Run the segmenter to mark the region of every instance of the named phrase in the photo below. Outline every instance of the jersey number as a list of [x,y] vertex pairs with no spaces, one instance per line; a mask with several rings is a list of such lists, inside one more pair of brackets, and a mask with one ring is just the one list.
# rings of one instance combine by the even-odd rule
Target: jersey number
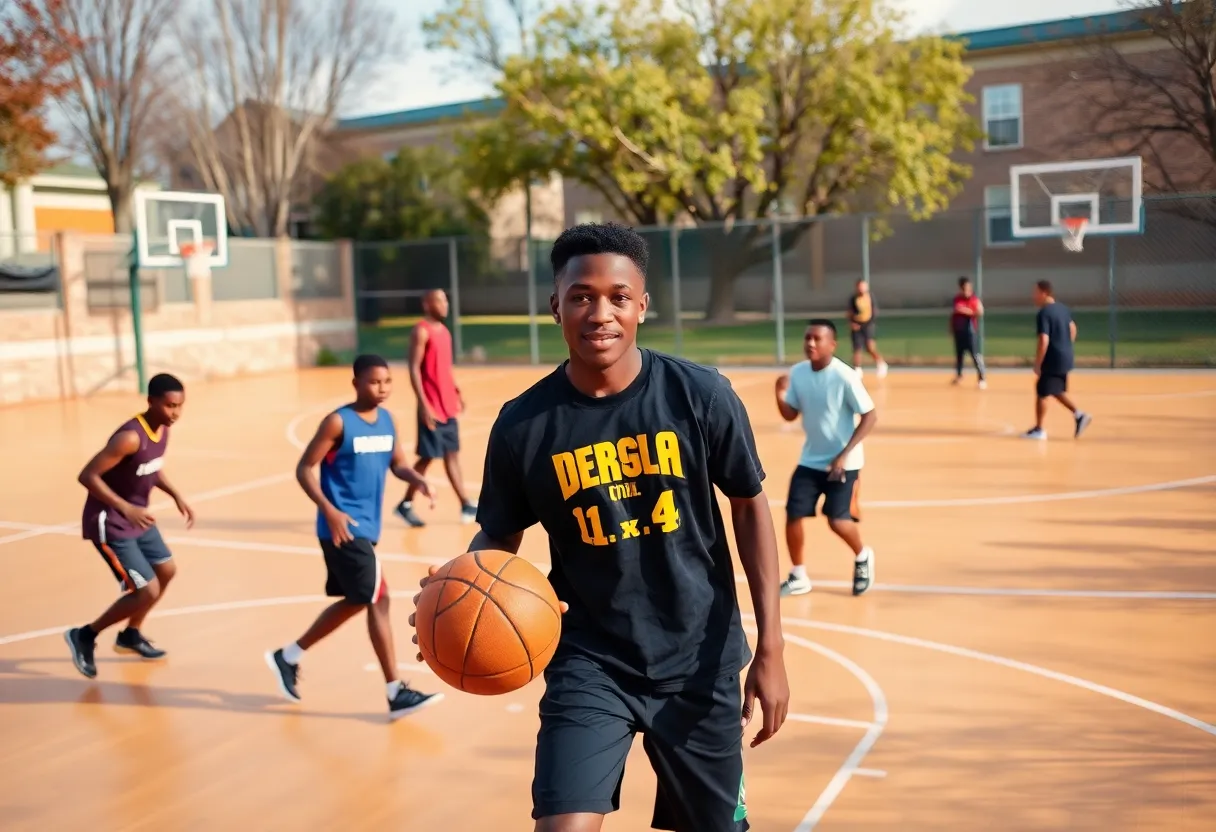
[[[617,538],[615,534],[610,537],[605,535],[598,505],[587,508],[575,507],[572,512],[579,526],[582,541],[588,545],[605,546],[616,542]],[[661,533],[672,533],[680,527],[680,516],[675,504],[672,490],[668,489],[661,493],[651,513],[651,522]],[[639,536],[636,520],[622,521],[622,539]],[[643,533],[650,534],[649,528]]]

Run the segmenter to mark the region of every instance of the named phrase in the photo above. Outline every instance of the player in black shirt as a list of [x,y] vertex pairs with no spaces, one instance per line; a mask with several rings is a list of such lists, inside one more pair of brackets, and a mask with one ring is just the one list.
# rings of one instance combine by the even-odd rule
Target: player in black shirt
[[1043,423],[1048,398],[1054,397],[1074,415],[1074,437],[1079,437],[1092,421],[1092,417],[1077,408],[1067,394],[1068,373],[1074,366],[1074,344],[1076,337],[1076,326],[1069,309],[1054,298],[1052,284],[1045,279],[1037,282],[1033,292],[1036,304],[1039,308],[1036,321],[1037,345],[1034,369],[1037,378],[1036,389],[1035,427],[1023,434],[1025,438],[1043,440],[1047,438]]
[[[737,832],[748,829],[742,771],[742,734],[758,699],[765,718],[752,746],[771,738],[785,720],[789,697],[779,616],[780,573],[770,508],[761,484],[764,476],[746,411],[725,377],[716,370],[636,347],[637,328],[646,311],[646,243],[631,229],[613,224],[586,224],[565,230],[550,254],[557,283],[550,307],[569,347],[569,360],[500,410],[489,440],[477,519],[482,527],[469,548],[518,551],[524,531],[538,522],[550,536],[551,582],[567,609],[558,650],[546,671],[532,793],[537,832],[588,832],[600,829],[604,815],[617,809],[625,761],[635,733],[640,732],[659,783],[652,826],[677,832]],[[729,499],[739,556],[750,587],[758,632],[754,659],[741,626],[732,558],[714,486]],[[751,660],[742,696],[738,675]]]

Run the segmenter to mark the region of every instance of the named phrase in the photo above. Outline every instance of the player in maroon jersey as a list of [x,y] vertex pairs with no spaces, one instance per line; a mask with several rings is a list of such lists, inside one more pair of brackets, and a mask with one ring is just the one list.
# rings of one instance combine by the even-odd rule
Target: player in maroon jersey
[[[411,383],[418,402],[417,437],[417,461],[413,469],[423,475],[433,460],[442,458],[449,481],[461,504],[461,522],[467,524],[474,522],[477,506],[469,498],[464,485],[459,460],[460,441],[457,416],[464,410],[463,398],[453,376],[453,347],[451,334],[444,323],[449,311],[448,299],[443,289],[432,289],[423,298],[423,317],[414,328],[411,338],[409,362]],[[426,525],[411,507],[417,488],[410,484],[402,501],[394,511],[413,528]]]
[[979,388],[984,389],[986,385],[983,358],[978,349],[978,322],[984,311],[982,301],[974,294],[970,279],[965,276],[958,279],[959,292],[954,298],[950,323],[950,327],[954,338],[956,358],[956,376],[952,383],[956,385],[962,381],[964,357],[969,353],[977,371]]
[[184,388],[180,380],[168,374],[158,374],[148,381],[148,410],[123,423],[80,473],[78,480],[88,491],[82,515],[82,537],[92,543],[115,575],[124,594],[94,621],[64,633],[76,668],[89,679],[97,675],[94,657],[96,637],[104,630],[125,620],[128,626],[117,635],[115,649],[150,659],[162,658],[166,652],[153,646],[141,633],[141,625],[176,573],[176,566],[148,508],[152,488],[159,488],[171,497],[190,528],[195,520],[191,509],[165,476],[162,466],[171,426],[179,418],[184,402]]

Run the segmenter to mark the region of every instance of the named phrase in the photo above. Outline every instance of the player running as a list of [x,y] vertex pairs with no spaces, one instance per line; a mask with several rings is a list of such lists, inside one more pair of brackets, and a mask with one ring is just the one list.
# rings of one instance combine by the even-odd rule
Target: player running
[[96,678],[95,643],[100,632],[125,620],[128,626],[117,634],[114,650],[151,659],[163,658],[165,651],[155,647],[141,632],[143,621],[162,596],[178,570],[148,508],[152,489],[159,488],[171,498],[191,529],[195,516],[186,501],[168,480],[162,468],[171,426],[180,418],[185,399],[183,383],[172,375],[158,373],[148,381],[147,410],[122,424],[79,474],[78,480],[88,491],[82,514],[82,537],[93,544],[119,582],[123,595],[91,623],[67,630],[65,636],[74,665],[83,676]]
[[[295,642],[264,655],[285,697],[298,702],[299,664],[305,651],[366,609],[369,637],[384,674],[390,719],[400,718],[441,700],[443,694],[423,694],[399,680],[389,608],[389,593],[375,549],[381,530],[382,505],[387,472],[417,487],[421,494],[431,497],[429,483],[409,467],[390,413],[381,406],[391,393],[392,377],[386,361],[378,355],[359,355],[353,365],[356,400],[329,414],[321,423],[297,465],[296,476],[300,486],[317,507],[317,531],[327,571],[326,595],[342,598],[324,610],[307,631]],[[320,480],[312,470],[320,465]]]
[[[478,518],[481,528],[468,548],[518,551],[525,530],[539,523],[549,536],[554,589],[568,606],[557,651],[545,673],[532,791],[534,827],[541,832],[583,832],[600,829],[605,815],[617,809],[626,756],[638,731],[659,781],[652,826],[677,832],[738,832],[748,829],[742,758],[743,729],[759,700],[765,718],[752,746],[771,738],[784,722],[789,700],[779,613],[779,567],[769,505],[761,484],[764,476],[746,411],[730,384],[718,371],[636,346],[637,329],[648,307],[646,242],[631,229],[613,224],[584,224],[565,230],[550,253],[556,284],[550,307],[570,350],[567,362],[502,408],[489,438]],[[739,676],[751,657],[738,606],[732,558],[715,488],[730,502],[736,547],[750,587],[758,637],[741,696]]]
[[[457,416],[465,409],[462,395],[453,375],[453,347],[451,334],[444,323],[449,311],[448,299],[443,289],[432,289],[423,298],[424,317],[414,328],[411,338],[409,365],[411,384],[416,395],[418,408],[417,431],[417,461],[414,468],[420,475],[424,474],[433,460],[442,458],[450,484],[461,503],[461,521],[466,524],[474,521],[477,507],[469,498],[464,486],[459,460],[460,443]],[[413,501],[417,488],[411,484],[395,512],[409,525],[422,528],[425,524],[413,509]]]
[[882,378],[887,375],[888,366],[878,351],[876,340],[876,318],[878,310],[867,281],[863,280],[857,281],[855,292],[851,298],[847,315],[852,333],[853,367],[860,377],[863,373],[861,364],[863,350],[867,352],[876,363],[877,377]]
[[1043,423],[1048,398],[1055,398],[1072,413],[1074,421],[1074,438],[1079,437],[1091,423],[1092,417],[1077,408],[1067,394],[1068,375],[1074,365],[1074,346],[1077,330],[1069,308],[1055,300],[1051,281],[1039,280],[1032,293],[1039,310],[1036,317],[1037,343],[1034,371],[1037,378],[1036,387],[1035,426],[1023,435],[1027,439],[1043,440],[1047,438]]
[[859,475],[864,463],[862,442],[877,422],[876,408],[857,372],[835,357],[836,327],[829,319],[812,319],[805,332],[804,347],[807,358],[776,381],[777,408],[784,420],[792,422],[800,416],[806,437],[799,462],[791,478],[786,505],[786,537],[792,565],[790,575],[780,588],[783,597],[809,593],[812,587],[804,565],[804,518],[815,516],[817,503],[823,496],[823,513],[831,530],[847,544],[854,554],[853,595],[861,595],[872,586],[874,578],[874,550],[863,544],[859,528]]

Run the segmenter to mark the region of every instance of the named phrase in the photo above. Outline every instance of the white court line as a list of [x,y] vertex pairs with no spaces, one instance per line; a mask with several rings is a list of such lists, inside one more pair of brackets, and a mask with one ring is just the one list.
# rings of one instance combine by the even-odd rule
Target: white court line
[[798,713],[788,713],[787,719],[799,722],[837,727],[854,728],[868,730],[874,723],[861,720],[846,719]]
[[[1074,590],[1066,589],[932,585],[909,585],[878,582],[869,592],[899,592],[913,594],[1006,597],[1149,600],[1216,600],[1216,591],[1122,590]],[[200,537],[192,532],[185,535],[165,535],[165,541],[175,546],[189,546],[236,551],[246,551],[317,557],[321,556],[319,547]],[[426,565],[443,565],[450,557],[436,557],[378,550],[378,557],[384,561]],[[20,522],[0,520],[0,527],[75,537],[79,530]],[[851,588],[851,582],[831,580],[815,580],[814,585],[822,587]],[[542,571],[551,567],[546,561],[528,561]],[[746,575],[735,574],[736,583],[746,584]]]
[[[957,646],[855,626],[795,618],[783,617],[782,625],[790,625],[860,636],[904,645],[917,647],[1007,667],[1070,685],[1150,711],[1216,736],[1216,726],[1155,702],[1107,686],[1024,662]],[[744,614],[744,618],[752,618],[749,614]]]
[[854,776],[863,776],[881,779],[887,777],[887,772],[884,770],[868,768],[859,768],[854,771]]
[[[863,508],[924,508],[1022,504],[1065,501],[1122,496],[1191,487],[1216,482],[1216,474],[1197,477],[1132,486],[1069,492],[973,498],[918,500],[876,500],[863,502]],[[770,498],[769,503],[773,506],[785,506],[784,500]]]

